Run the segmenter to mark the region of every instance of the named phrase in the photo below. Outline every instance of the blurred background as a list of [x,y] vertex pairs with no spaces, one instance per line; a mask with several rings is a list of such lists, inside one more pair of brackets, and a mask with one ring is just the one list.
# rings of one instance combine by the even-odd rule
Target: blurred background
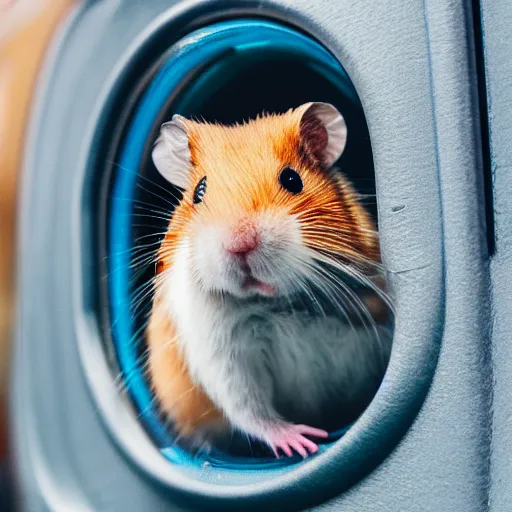
[[59,23],[74,3],[70,0],[0,0],[0,206],[0,510],[8,510],[8,501],[10,497],[7,402],[8,398],[9,368],[13,319],[15,312],[15,288],[16,268],[15,247],[17,188],[19,174],[23,159],[23,147],[27,121],[34,92],[37,87],[38,73],[48,44]]

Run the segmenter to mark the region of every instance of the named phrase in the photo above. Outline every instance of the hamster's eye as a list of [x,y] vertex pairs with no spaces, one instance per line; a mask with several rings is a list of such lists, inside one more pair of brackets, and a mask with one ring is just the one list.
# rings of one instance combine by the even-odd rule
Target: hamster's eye
[[206,177],[205,175],[198,183],[195,188],[193,198],[193,203],[196,204],[201,203],[203,199],[204,195],[206,191]]
[[289,167],[285,167],[281,172],[279,176],[279,181],[282,187],[289,192],[293,194],[299,194],[303,189],[303,182],[298,172],[293,169]]

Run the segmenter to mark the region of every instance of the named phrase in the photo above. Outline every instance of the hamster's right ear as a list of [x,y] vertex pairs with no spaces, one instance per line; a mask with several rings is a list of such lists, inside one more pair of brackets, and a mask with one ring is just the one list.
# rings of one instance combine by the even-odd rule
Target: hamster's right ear
[[300,122],[299,127],[301,138],[307,149],[316,156],[326,168],[330,168],[336,162],[343,152],[346,144],[347,136],[347,129],[344,118],[338,110],[331,104],[318,102],[313,102],[302,105],[294,111],[299,115]]
[[161,128],[159,136],[155,143],[152,153],[153,162],[157,169],[164,178],[174,185],[184,190],[188,189],[191,164],[191,157],[188,136],[186,126],[187,120],[183,117],[177,114],[173,116],[171,121],[163,124]]

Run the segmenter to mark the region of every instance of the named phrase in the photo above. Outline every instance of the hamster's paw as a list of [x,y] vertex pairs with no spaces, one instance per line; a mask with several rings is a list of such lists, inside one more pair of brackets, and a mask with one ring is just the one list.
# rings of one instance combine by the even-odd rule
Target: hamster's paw
[[304,458],[310,454],[315,454],[318,450],[318,445],[304,436],[308,435],[319,438],[324,438],[328,437],[328,433],[323,430],[305,425],[286,424],[277,428],[267,439],[267,442],[275,454],[276,458],[279,458],[279,449],[288,456],[293,456],[293,449]]

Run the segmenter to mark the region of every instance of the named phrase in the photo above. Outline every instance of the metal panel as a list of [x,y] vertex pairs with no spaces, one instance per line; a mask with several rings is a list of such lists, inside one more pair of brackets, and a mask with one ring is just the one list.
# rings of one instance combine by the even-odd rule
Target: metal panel
[[[174,510],[209,506],[221,510],[275,507],[301,509],[330,498],[318,509],[366,512],[445,510],[482,512],[487,504],[489,439],[488,280],[477,100],[472,57],[472,23],[463,0],[393,1],[384,2],[339,0],[279,2],[189,2],[172,12],[167,1],[123,2],[105,0],[84,5],[59,36],[49,62],[28,142],[28,155],[23,176],[20,246],[20,300],[13,400],[21,481],[29,510]],[[130,416],[127,406],[105,392],[98,402],[92,397],[108,387],[109,373],[101,351],[94,316],[81,310],[82,270],[76,259],[81,225],[91,212],[81,211],[89,150],[106,84],[116,85],[116,66],[171,16],[181,16],[184,25],[193,17],[204,21],[211,12],[230,7],[230,12],[268,14],[300,25],[327,45],[347,69],[362,100],[371,133],[376,170],[383,253],[396,290],[398,315],[395,344],[388,374],[379,395],[355,427],[333,449],[274,482],[251,483],[250,474],[214,490],[180,476],[155,450]],[[400,436],[419,406],[435,369],[432,387],[415,422],[395,449],[390,441]],[[384,462],[345,493],[341,491],[370,468],[366,463],[374,452]],[[86,343],[89,375],[83,375],[77,339]],[[180,489],[165,491],[166,479]]]
[[481,5],[489,128],[490,155],[492,176],[496,235],[496,252],[491,262],[492,294],[493,384],[491,474],[490,510],[494,512],[506,512],[512,508],[512,466],[511,461],[512,431],[510,427],[510,419],[512,412],[512,345],[511,341],[512,325],[512,288],[511,284],[512,266],[512,110],[512,42],[510,36],[512,24],[512,13],[511,4],[505,0],[482,0]]

